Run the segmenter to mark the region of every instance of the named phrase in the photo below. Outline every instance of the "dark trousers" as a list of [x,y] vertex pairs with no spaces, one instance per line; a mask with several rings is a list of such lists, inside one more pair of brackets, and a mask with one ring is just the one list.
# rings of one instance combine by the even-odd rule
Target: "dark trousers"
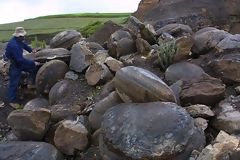
[[29,73],[28,80],[30,83],[35,84],[35,79],[37,71],[37,68],[34,66],[26,66],[22,65],[21,67],[16,67],[16,66],[11,64],[9,70],[9,82],[8,89],[7,98],[9,102],[9,103],[14,102],[17,100],[17,91],[21,77],[22,71],[27,72]]

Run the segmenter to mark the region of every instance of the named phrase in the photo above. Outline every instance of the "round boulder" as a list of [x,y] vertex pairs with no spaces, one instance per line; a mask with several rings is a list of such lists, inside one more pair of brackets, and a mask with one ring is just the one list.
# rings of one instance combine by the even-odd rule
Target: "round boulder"
[[49,104],[48,100],[47,100],[43,98],[36,98],[34,99],[33,99],[26,103],[28,104],[25,104],[24,109],[25,110],[33,110],[41,108],[48,108]]
[[71,49],[72,45],[78,42],[79,42],[82,37],[81,33],[80,33],[75,30],[68,30],[61,32],[56,35],[53,38],[50,42],[50,47],[53,48],[62,48]]
[[232,35],[227,32],[222,30],[221,30],[210,28],[204,28],[195,33],[195,34],[193,38],[194,40],[194,44],[192,50],[194,53],[195,54],[202,54],[209,51],[209,50],[215,48],[217,44],[225,38],[230,35]]
[[107,159],[134,159],[138,160],[147,159],[153,159],[170,160],[168,159],[180,160],[187,159],[193,150],[200,150],[204,147],[205,141],[205,137],[203,132],[196,128],[193,120],[187,112],[182,107],[170,102],[154,102],[152,103],[136,103],[122,104],[115,106],[107,111],[103,116],[102,129],[102,134],[100,138],[100,149],[101,155]]
[[163,101],[176,102],[176,98],[173,92],[168,85],[165,84],[159,77],[152,73],[147,70],[140,68],[132,66],[128,66],[123,68],[118,71],[117,72],[114,79],[114,84],[117,91],[117,92],[124,102],[144,102]]
[[165,78],[171,85],[179,80],[186,81],[194,79],[198,79],[199,78],[205,73],[202,68],[194,64],[186,62],[181,62],[169,66],[166,71],[165,74]]
[[128,54],[133,53],[136,51],[136,47],[134,47],[134,42],[130,33],[126,31],[122,30],[117,30],[119,31],[114,32],[110,37],[108,41],[109,55],[115,58],[120,57],[120,56]]
[[54,84],[59,80],[64,78],[65,74],[68,70],[68,68],[67,64],[62,61],[58,60],[52,60],[52,61],[45,63],[39,70],[36,76],[36,87],[38,92],[41,93],[49,93],[49,91]]
[[72,84],[71,81],[67,80],[63,80],[58,82],[51,88],[51,89],[49,93],[49,101],[51,105],[55,104],[59,101],[65,97],[69,94],[70,94],[73,89],[73,85],[70,84]]

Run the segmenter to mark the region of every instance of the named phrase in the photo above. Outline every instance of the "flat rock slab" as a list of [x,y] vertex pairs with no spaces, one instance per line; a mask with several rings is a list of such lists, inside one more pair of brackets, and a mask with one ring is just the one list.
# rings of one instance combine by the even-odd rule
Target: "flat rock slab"
[[181,103],[185,105],[190,104],[200,104],[211,105],[209,106],[216,104],[221,100],[224,98],[225,91],[225,87],[226,87],[221,80],[214,78],[206,74],[205,75],[200,78],[201,79],[197,79],[190,81],[184,82],[182,88],[182,92],[181,90],[180,97]]
[[0,144],[0,159],[3,160],[63,160],[63,156],[62,155],[53,145],[43,142],[25,142],[19,141],[17,142],[5,142]]

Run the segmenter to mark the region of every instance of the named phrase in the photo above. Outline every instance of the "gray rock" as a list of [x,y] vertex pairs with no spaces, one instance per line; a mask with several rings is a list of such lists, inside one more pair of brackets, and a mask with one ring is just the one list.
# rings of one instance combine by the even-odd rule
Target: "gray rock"
[[195,54],[201,54],[206,53],[211,49],[215,48],[218,44],[221,41],[225,38],[229,36],[230,34],[225,31],[216,29],[209,28],[207,29],[201,29],[204,31],[201,31],[201,30],[196,33],[193,38],[194,40],[194,44],[192,50],[194,53]]
[[208,68],[213,72],[214,76],[219,78],[223,80],[226,83],[233,83],[240,82],[240,73],[239,69],[240,65],[240,54],[238,52],[234,53],[221,56],[223,57],[213,59],[213,60],[209,62]]
[[37,90],[39,93],[43,93],[48,94],[52,86],[59,80],[64,78],[65,74],[68,70],[68,68],[67,64],[62,61],[58,60],[52,60],[52,61],[45,63],[39,70],[36,76],[36,86]]
[[95,42],[87,42],[86,45],[93,54],[94,54],[101,50],[105,50],[101,45]]
[[181,37],[185,35],[192,35],[193,33],[193,32],[190,26],[182,24],[174,23],[173,24],[169,24],[161,28],[156,31],[157,35],[158,36],[159,36],[164,33],[168,33],[174,37]]
[[131,30],[134,35],[137,36],[139,33],[140,29],[145,27],[145,24],[140,21],[140,20],[133,16],[130,16],[126,25],[127,28]]
[[107,110],[112,107],[123,102],[121,100],[120,98],[116,92],[115,91],[111,93],[106,97],[95,104],[93,109],[89,116],[89,121],[91,126],[93,130],[96,130],[100,128],[101,126],[102,121],[102,117]]
[[48,100],[47,100],[43,98],[37,98],[33,99],[26,103],[24,107],[24,110],[36,110],[42,108],[48,108],[49,104]]
[[114,84],[117,92],[124,102],[146,102],[161,101],[165,101],[176,102],[176,98],[173,92],[159,77],[152,73],[147,70],[141,68],[130,66],[120,69],[116,74],[114,80]]
[[65,79],[67,79],[74,80],[74,81],[78,79],[79,76],[72,71],[68,71],[65,75]]
[[63,153],[67,155],[74,155],[74,151],[77,150],[83,151],[87,146],[89,142],[88,141],[88,132],[86,128],[80,123],[77,123],[73,121],[66,120],[66,121],[61,122],[61,123],[57,129],[56,129],[54,138],[54,142],[57,148]]
[[133,39],[131,35],[128,31],[121,30],[117,30],[119,31],[114,32],[110,37],[108,41],[108,43],[109,55],[115,58],[119,58],[120,56],[128,54],[133,53],[136,51],[136,48],[134,48],[134,43]]
[[17,142],[9,142],[1,143],[0,146],[0,159],[3,160],[63,160],[63,156],[53,145],[43,142],[23,142],[19,141]]
[[[198,160],[211,160],[215,159],[217,160],[224,159],[235,160],[239,159],[240,155],[240,149],[239,144],[240,142],[238,138],[233,136],[229,135],[223,131],[220,131],[213,144],[211,144],[205,147],[202,151],[197,159]],[[234,155],[235,157],[235,158],[233,157]]]
[[192,105],[185,108],[190,115],[195,118],[199,117],[208,119],[209,118],[214,116],[215,115],[213,111],[210,109],[211,108],[205,105],[198,104],[196,105]]
[[186,62],[181,62],[179,63],[173,64],[169,66],[165,72],[165,78],[169,84],[172,84],[178,81],[179,80],[186,81],[194,79],[199,79],[205,73],[202,68],[194,64]]
[[81,33],[80,33],[75,30],[67,30],[62,32],[61,32],[54,36],[50,42],[50,47],[53,48],[62,48],[71,49],[72,45],[78,42],[79,42],[82,37]]
[[93,61],[93,57],[94,57],[93,53],[84,45],[80,44],[82,43],[78,43],[74,45],[73,44],[72,50],[69,52],[71,52],[70,69],[74,70],[75,71],[80,73],[84,71]]
[[205,119],[201,118],[198,118],[194,119],[195,126],[203,130],[204,131],[207,129],[208,125],[208,121]]
[[115,58],[119,58],[119,57],[133,53],[137,52],[136,51],[136,49],[135,42],[131,39],[127,38],[123,38],[121,39],[117,42],[116,51],[116,55],[111,54],[111,51],[109,54]]
[[240,109],[239,105],[240,101],[240,96],[236,96],[238,97],[230,97],[224,100],[219,103],[218,107],[215,108],[214,111],[216,115],[211,124],[213,127],[219,130],[222,130],[230,134],[235,133],[237,133],[236,134],[240,132]]
[[59,102],[65,97],[73,91],[73,86],[71,81],[67,80],[63,80],[58,82],[51,88],[51,89],[49,93],[49,102],[51,105],[55,104]]
[[237,50],[240,51],[240,34],[235,34],[237,35],[230,35],[228,36],[218,43],[216,47],[219,53],[220,52],[233,50]]
[[14,134],[21,140],[42,140],[48,128],[50,117],[50,111],[46,109],[42,108],[41,109],[35,110],[34,111],[28,110],[16,110],[10,113],[7,120],[12,129]]
[[[196,128],[193,120],[185,110],[173,103],[167,102],[156,102],[152,103],[136,103],[122,104],[115,106],[107,111],[104,115],[102,125],[102,134],[100,140],[100,149],[101,155],[107,159],[141,159],[169,159],[180,160],[187,159],[194,149],[201,150],[205,143],[205,138],[204,133]],[[106,152],[108,149],[112,154]]]

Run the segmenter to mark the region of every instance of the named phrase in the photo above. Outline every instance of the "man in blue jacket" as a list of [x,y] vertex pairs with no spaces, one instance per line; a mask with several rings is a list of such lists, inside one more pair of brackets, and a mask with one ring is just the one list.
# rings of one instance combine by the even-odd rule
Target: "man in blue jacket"
[[21,72],[24,71],[29,73],[29,78],[28,76],[29,84],[30,85],[34,85],[35,83],[35,79],[37,70],[36,66],[40,64],[39,63],[32,60],[25,59],[23,56],[23,49],[31,53],[33,51],[29,46],[24,43],[24,37],[26,34],[26,32],[23,27],[17,27],[14,32],[13,37],[8,43],[7,47],[6,48],[5,56],[10,60],[9,77],[9,83],[7,97],[10,107],[11,105],[14,109],[18,105],[19,101],[17,98],[17,91],[21,76]]

